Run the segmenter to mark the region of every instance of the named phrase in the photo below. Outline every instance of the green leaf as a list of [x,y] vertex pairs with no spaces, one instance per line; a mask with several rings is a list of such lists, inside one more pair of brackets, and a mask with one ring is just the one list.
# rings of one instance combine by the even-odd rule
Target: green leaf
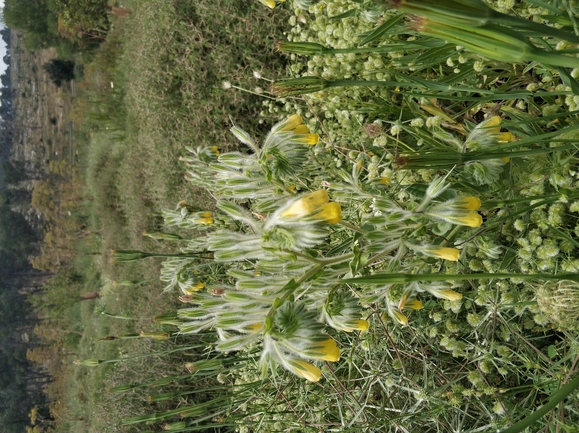
[[505,430],[504,430],[499,433],[519,433],[530,427],[553,409],[569,395],[579,387],[579,376],[578,376],[569,382],[552,395],[550,400],[544,405],[531,414]]
[[355,16],[358,14],[358,9],[351,9],[346,12],[335,16],[329,17],[330,20],[337,20],[350,17]]
[[379,39],[383,36],[403,18],[403,13],[395,15],[375,29],[362,40],[359,45],[360,46],[364,45]]

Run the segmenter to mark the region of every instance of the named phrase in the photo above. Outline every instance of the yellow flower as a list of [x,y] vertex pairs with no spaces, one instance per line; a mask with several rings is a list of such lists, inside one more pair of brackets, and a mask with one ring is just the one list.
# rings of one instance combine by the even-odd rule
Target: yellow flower
[[213,224],[214,221],[212,217],[212,213],[208,211],[204,211],[206,212],[197,212],[195,221],[199,224],[204,225],[208,225]]
[[326,361],[335,362],[340,359],[340,351],[335,340],[329,339],[318,343],[310,348],[307,355],[317,359]]
[[459,249],[453,248],[441,248],[439,249],[433,250],[432,252],[436,257],[451,261],[458,261],[460,253]]
[[293,142],[310,145],[316,145],[319,141],[319,135],[314,133],[310,133],[309,128],[303,122],[302,117],[298,114],[294,114],[281,123],[278,127],[277,131],[284,132],[291,132],[297,136],[292,138]]
[[342,221],[342,215],[340,203],[332,202],[323,205],[318,208],[320,211],[313,216],[317,219],[323,220],[330,224],[336,224]]
[[293,132],[296,134],[309,134],[310,132],[308,127],[304,124],[301,124],[299,125],[293,129]]
[[294,114],[286,119],[279,127],[281,132],[282,131],[293,131],[301,125],[303,125],[303,121],[301,116],[298,114]]
[[446,299],[450,301],[456,301],[462,299],[462,295],[459,293],[455,291],[448,289],[450,290],[443,290],[434,292],[434,294],[441,298]]
[[317,134],[311,133],[308,133],[304,134],[296,134],[296,135],[293,139],[293,141],[301,144],[305,144],[313,146],[319,142],[319,135]]
[[248,330],[252,333],[256,333],[262,330],[263,328],[263,323],[257,323],[247,326]]
[[481,206],[481,201],[479,198],[471,196],[472,197],[465,197],[460,199],[459,202],[459,206],[464,209],[474,211],[478,210]]
[[389,185],[391,181],[390,177],[383,177],[378,179],[378,183],[385,185]]
[[299,218],[310,214],[318,207],[329,202],[329,198],[326,190],[318,190],[305,195],[296,201],[280,215],[283,217],[288,218]]
[[399,323],[403,325],[407,325],[408,323],[408,319],[405,315],[400,312],[396,310],[392,310],[392,315]]
[[272,9],[275,8],[276,4],[275,0],[260,0],[261,3],[268,7]]
[[362,320],[357,320],[352,323],[357,330],[362,331],[367,331],[369,328],[369,324],[368,320],[360,319]]
[[288,366],[293,373],[309,381],[314,382],[318,382],[321,377],[321,370],[317,367],[307,362],[299,360],[288,360]]
[[200,290],[204,288],[205,287],[204,283],[200,282],[197,282],[189,287],[189,288],[185,290],[186,294],[191,295],[191,294]]
[[481,226],[483,221],[481,215],[477,213],[473,212],[472,212],[462,217],[458,217],[457,220],[458,223],[466,226],[476,228]]
[[499,116],[493,116],[481,125],[481,127],[490,128],[493,133],[502,122],[502,118]]
[[421,310],[423,307],[422,301],[415,299],[407,302],[406,301],[404,308],[407,308],[415,310]]

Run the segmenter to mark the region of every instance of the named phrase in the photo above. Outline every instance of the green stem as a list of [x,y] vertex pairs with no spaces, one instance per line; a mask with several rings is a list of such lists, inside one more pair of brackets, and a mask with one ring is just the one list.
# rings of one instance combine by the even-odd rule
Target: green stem
[[345,283],[358,284],[406,284],[412,282],[454,281],[476,280],[499,279],[504,279],[513,278],[525,280],[535,280],[558,281],[566,280],[579,282],[579,274],[561,274],[557,275],[545,274],[520,274],[498,273],[464,274],[426,274],[379,273],[371,275],[341,280]]
[[368,232],[346,221],[341,221],[339,224],[354,231],[363,234],[361,235],[366,235],[369,233]]
[[338,256],[337,256],[324,259],[320,259],[319,262],[321,265],[326,266],[334,264],[343,262],[347,260],[354,258],[354,253],[349,253]]

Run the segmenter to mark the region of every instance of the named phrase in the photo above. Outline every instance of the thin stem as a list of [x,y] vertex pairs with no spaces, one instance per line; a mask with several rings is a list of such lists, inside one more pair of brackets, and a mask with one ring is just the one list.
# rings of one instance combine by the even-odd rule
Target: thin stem
[[346,221],[341,221],[339,224],[356,232],[357,232],[367,236],[368,232]]

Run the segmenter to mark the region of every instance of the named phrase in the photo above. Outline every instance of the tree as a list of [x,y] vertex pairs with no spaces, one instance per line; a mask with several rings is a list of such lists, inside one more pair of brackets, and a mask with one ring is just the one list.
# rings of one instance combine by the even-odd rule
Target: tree
[[44,64],[43,67],[49,75],[49,77],[54,84],[59,88],[63,82],[71,81],[74,77],[74,70],[75,62],[68,60],[54,59]]

